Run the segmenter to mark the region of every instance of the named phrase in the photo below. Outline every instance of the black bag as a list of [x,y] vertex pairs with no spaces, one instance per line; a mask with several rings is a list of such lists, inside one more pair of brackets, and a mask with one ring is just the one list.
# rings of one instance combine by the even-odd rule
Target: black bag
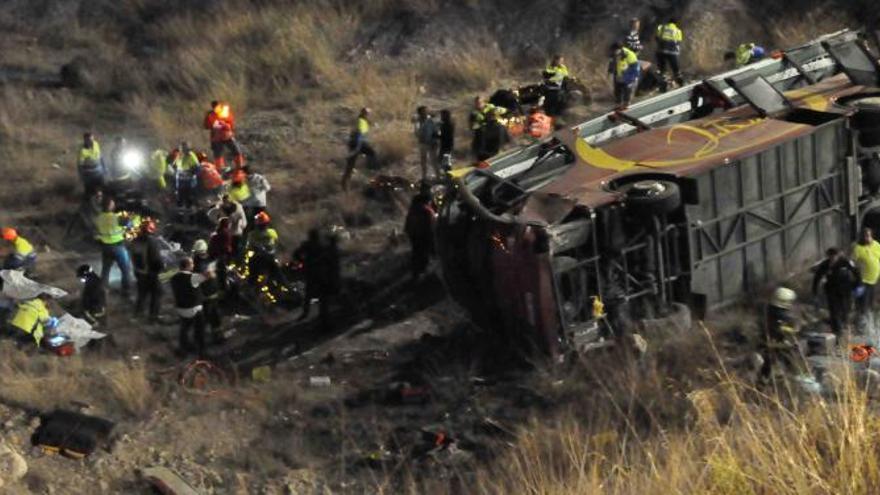
[[75,458],[80,458],[92,453],[108,439],[115,425],[113,422],[100,418],[63,410],[56,410],[41,419],[41,424],[32,437],[32,443],[47,450],[56,451]]

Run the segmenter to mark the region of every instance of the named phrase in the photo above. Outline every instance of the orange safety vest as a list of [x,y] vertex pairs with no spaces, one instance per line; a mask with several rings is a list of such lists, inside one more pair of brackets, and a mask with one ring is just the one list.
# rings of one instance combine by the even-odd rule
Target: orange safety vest
[[540,112],[532,113],[528,116],[526,127],[529,135],[535,138],[543,138],[549,136],[553,130],[553,119],[541,111]]
[[204,122],[204,128],[210,130],[210,138],[211,142],[223,142],[228,141],[234,138],[234,116],[227,106],[227,115],[223,118],[214,110],[209,111],[206,115]]

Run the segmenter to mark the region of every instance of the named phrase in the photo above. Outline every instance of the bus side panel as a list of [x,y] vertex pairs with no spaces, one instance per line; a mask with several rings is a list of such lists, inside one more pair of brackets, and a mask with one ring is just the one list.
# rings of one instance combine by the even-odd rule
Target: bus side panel
[[720,164],[697,178],[699,205],[686,205],[691,255],[691,291],[703,295],[710,306],[728,302],[807,268],[822,257],[824,250],[831,246],[845,246],[850,238],[850,225],[843,208],[846,202],[845,168],[847,147],[847,134],[843,120],[836,120],[815,128],[813,133],[780,144],[759,154],[727,164]]

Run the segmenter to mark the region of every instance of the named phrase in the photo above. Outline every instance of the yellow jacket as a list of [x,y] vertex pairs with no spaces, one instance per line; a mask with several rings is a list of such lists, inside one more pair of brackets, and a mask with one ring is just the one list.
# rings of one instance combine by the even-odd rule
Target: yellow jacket
[[21,302],[17,306],[16,311],[10,322],[11,325],[31,335],[34,339],[38,346],[43,338],[44,330],[44,325],[51,317],[44,301],[38,298],[33,299]]
[[[243,181],[240,185],[230,184],[228,191],[229,198],[238,203],[243,204],[251,197],[251,192],[249,187],[247,183]],[[249,221],[252,219],[248,219]]]
[[35,251],[32,246],[24,237],[19,236],[11,243],[15,254],[23,257],[29,255]]

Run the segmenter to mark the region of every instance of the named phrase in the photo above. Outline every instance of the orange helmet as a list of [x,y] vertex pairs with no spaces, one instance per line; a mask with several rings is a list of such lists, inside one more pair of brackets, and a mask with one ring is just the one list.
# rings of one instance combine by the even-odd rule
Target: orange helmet
[[264,210],[255,215],[254,220],[256,225],[260,226],[269,224],[271,220],[269,215]]
[[232,174],[231,179],[233,183],[238,184],[242,183],[246,180],[247,176],[246,172],[242,169],[236,169]]
[[150,234],[154,234],[157,230],[157,226],[156,222],[152,219],[146,219],[140,224],[140,229],[142,233]]
[[18,236],[17,232],[15,229],[8,227],[2,229],[2,238],[7,241],[14,241]]

